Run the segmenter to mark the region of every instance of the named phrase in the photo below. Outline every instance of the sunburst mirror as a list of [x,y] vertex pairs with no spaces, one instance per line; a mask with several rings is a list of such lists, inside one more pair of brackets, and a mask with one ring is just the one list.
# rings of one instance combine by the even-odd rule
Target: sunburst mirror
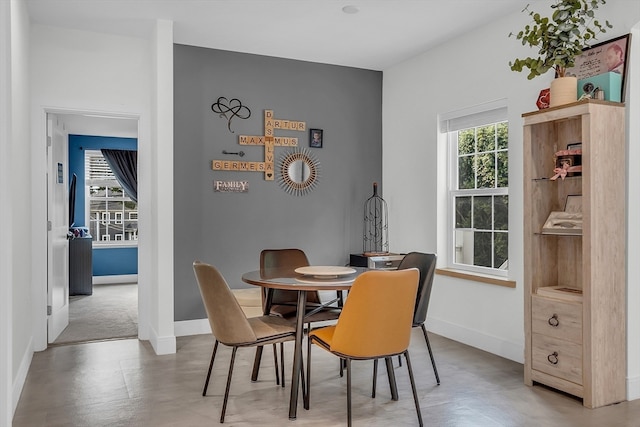
[[318,160],[309,150],[302,148],[295,148],[282,155],[278,162],[277,168],[278,172],[278,182],[283,189],[290,194],[298,196],[304,195],[311,191],[317,185],[320,174],[320,165]]

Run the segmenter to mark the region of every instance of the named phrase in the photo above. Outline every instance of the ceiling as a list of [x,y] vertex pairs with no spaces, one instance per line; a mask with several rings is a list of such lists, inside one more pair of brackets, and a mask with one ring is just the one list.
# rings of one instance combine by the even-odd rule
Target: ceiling
[[486,24],[497,18],[522,10],[532,0],[154,0],[26,0],[32,21],[39,24],[82,30],[143,37],[151,34],[155,20],[160,19],[174,21],[174,43],[360,68],[380,71],[417,55],[447,40]]
[[[26,0],[32,22],[43,25],[137,37],[150,37],[157,19],[169,20],[174,23],[174,43],[181,44],[381,71],[415,56],[454,37],[486,24],[499,17],[520,11],[528,4],[538,0],[262,0]],[[137,137],[137,120],[69,114],[61,115],[69,133]]]

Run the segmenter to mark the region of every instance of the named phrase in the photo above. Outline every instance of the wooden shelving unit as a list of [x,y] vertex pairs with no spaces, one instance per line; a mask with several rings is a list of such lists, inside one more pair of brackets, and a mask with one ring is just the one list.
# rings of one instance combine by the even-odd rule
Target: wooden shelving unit
[[[563,106],[524,114],[524,188],[525,368],[524,379],[526,384],[540,383],[582,398],[584,406],[594,408],[626,400],[626,252],[625,129],[623,104],[592,100],[585,100]],[[562,211],[568,196],[581,195],[583,221],[582,234],[567,235],[543,234],[542,228],[551,211]],[[582,142],[582,175],[553,180],[547,179],[554,175],[554,153],[578,142]]]

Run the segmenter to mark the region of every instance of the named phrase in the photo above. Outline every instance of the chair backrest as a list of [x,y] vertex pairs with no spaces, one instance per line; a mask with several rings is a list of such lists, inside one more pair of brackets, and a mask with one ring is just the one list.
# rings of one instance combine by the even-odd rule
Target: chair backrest
[[206,263],[195,261],[193,267],[196,278],[212,331],[217,340],[226,345],[234,345],[255,342],[257,338],[243,311],[224,278],[216,268]]
[[284,270],[292,273],[296,268],[300,267],[309,266],[309,262],[307,256],[301,249],[292,248],[290,249],[266,249],[261,251],[260,258],[260,269],[269,268],[267,269],[275,268]]
[[[287,274],[294,274],[295,269],[301,267],[309,266],[310,264],[305,252],[300,249],[294,248],[288,249],[266,249],[261,251],[260,256],[260,269],[277,269]],[[297,291],[275,290],[272,303],[275,304],[286,302],[293,302],[297,301]],[[308,292],[307,301],[314,302],[319,302],[319,297],[317,292]]]
[[414,311],[413,326],[419,326],[425,322],[435,273],[437,256],[432,254],[417,252],[409,252],[400,262],[398,269],[417,268],[420,272],[420,277]]
[[418,284],[419,272],[416,268],[391,271],[377,270],[363,273],[355,279],[338,320],[332,340],[331,351],[357,358],[358,357],[366,358],[397,354],[406,350],[409,346],[412,323],[413,312]]

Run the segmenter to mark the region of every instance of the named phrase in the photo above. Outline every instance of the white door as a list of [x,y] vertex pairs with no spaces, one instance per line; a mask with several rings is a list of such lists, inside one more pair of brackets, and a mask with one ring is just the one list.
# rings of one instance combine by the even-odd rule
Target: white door
[[68,147],[67,136],[62,124],[56,115],[47,114],[47,132],[48,188],[47,206],[48,226],[48,249],[47,254],[48,270],[48,319],[48,343],[54,342],[60,334],[67,326],[69,322],[69,263],[68,259],[69,249],[67,234],[69,229],[68,196],[69,185],[68,172]]

